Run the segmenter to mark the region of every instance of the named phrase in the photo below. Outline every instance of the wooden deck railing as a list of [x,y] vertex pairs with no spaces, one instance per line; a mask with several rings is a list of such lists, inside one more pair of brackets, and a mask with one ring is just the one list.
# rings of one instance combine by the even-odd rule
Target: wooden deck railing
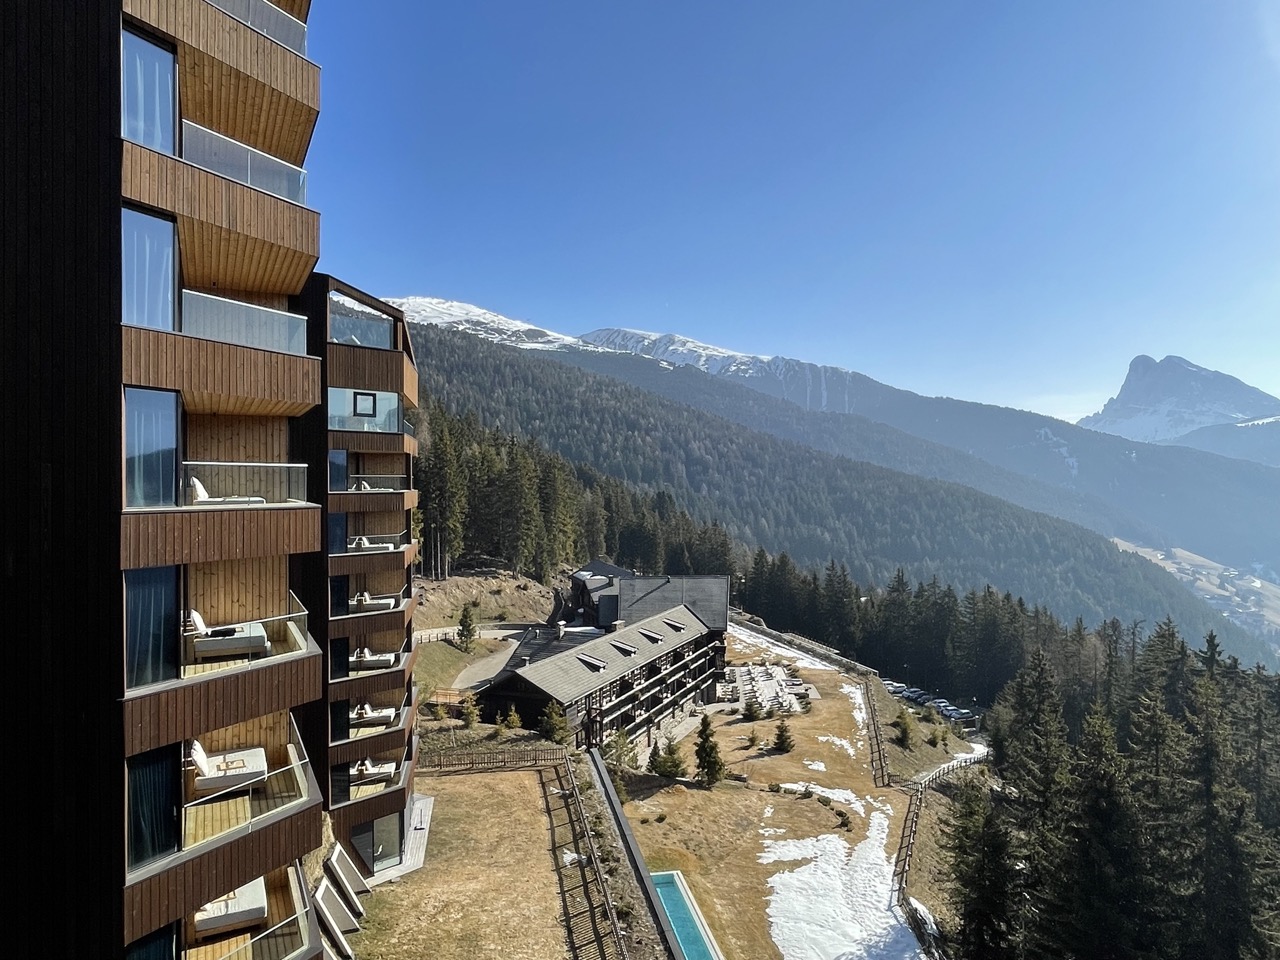
[[490,769],[517,766],[538,766],[559,764],[567,762],[567,749],[559,746],[517,748],[495,751],[440,752],[424,753],[420,761],[420,767],[430,770]]

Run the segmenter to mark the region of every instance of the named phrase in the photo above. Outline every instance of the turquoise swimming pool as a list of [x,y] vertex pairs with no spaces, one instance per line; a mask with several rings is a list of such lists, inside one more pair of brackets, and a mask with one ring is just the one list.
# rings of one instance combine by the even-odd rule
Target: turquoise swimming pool
[[722,955],[679,870],[651,874],[651,878],[661,903],[687,960],[724,960]]

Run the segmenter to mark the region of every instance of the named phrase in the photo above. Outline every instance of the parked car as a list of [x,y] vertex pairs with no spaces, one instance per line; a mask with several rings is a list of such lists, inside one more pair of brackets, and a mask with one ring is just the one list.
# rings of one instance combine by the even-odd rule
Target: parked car
[[882,679],[882,682],[885,688],[893,695],[899,695],[904,692],[907,688],[905,684],[895,681]]

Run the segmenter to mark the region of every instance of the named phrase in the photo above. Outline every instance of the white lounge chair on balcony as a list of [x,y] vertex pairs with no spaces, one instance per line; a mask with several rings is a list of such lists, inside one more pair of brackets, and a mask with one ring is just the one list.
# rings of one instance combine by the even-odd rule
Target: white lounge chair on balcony
[[400,604],[400,597],[396,595],[375,597],[366,592],[359,592],[351,599],[351,606],[356,613],[379,612],[386,612],[394,610]]
[[265,921],[268,915],[268,905],[265,878],[258,878],[202,906],[193,916],[193,927],[197,939],[205,939],[232,931],[257,926]]
[[387,669],[394,667],[398,653],[374,653],[368,647],[355,649],[357,650],[349,656],[349,668],[354,671],[367,671]]
[[253,496],[211,497],[204,486],[198,478],[191,476],[189,483],[192,493],[192,501],[194,505],[251,504],[266,504],[265,498]]
[[197,609],[191,608],[188,613],[193,629],[191,633],[194,658],[198,661],[206,658],[225,656],[246,656],[251,657],[265,655],[271,651],[265,627],[262,623],[248,623],[217,627],[208,627]]
[[246,788],[257,782],[265,782],[268,772],[266,753],[263,748],[252,748],[217,754],[207,754],[198,740],[192,739],[189,753],[195,772],[194,790],[198,797],[238,788]]
[[381,551],[389,552],[398,548],[394,545],[389,543],[374,543],[364,536],[356,536],[347,549],[354,551],[368,552]]
[[387,781],[393,779],[396,773],[397,765],[394,761],[376,762],[367,757],[350,765],[350,774],[352,782],[368,782]]
[[396,707],[378,708],[373,708],[369,702],[365,701],[349,711],[349,721],[352,726],[386,726],[394,721],[397,711]]
[[349,488],[349,492],[377,492],[381,493],[396,492],[393,488],[387,487],[374,487],[364,480],[359,480]]

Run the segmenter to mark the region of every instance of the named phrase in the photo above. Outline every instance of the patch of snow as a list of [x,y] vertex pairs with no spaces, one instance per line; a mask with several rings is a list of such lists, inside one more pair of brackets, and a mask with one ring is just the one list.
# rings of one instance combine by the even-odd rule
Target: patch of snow
[[787,830],[780,828],[762,828],[758,831],[761,835],[768,836],[776,836],[785,834]]
[[769,878],[768,916],[771,938],[786,960],[926,960],[903,916],[891,903],[893,862],[884,851],[889,829],[889,817],[876,811],[871,817],[867,837],[853,848],[843,838],[829,834],[811,838],[765,841],[765,850],[757,857],[762,864],[801,861],[809,862]]
[[914,898],[909,897],[908,901],[912,908],[917,913],[930,936],[936,938],[940,936],[940,931],[931,913],[926,906]]
[[806,759],[802,761],[806,767],[816,772],[826,772],[826,767],[825,762]]
[[862,686],[855,684],[846,683],[841,685],[841,692],[845,694],[851,702],[853,707],[853,715],[860,730],[866,729],[868,715]]
[[819,742],[829,742],[834,744],[842,749],[852,758],[856,758],[857,755],[853,746],[848,740],[834,736],[824,735],[817,738]]
[[766,807],[763,813],[763,817],[767,818],[772,816],[774,812],[774,807],[771,805]]
[[791,662],[801,668],[817,670],[834,670],[835,668],[802,652],[763,635],[731,623],[728,628],[728,632],[742,646],[753,649],[760,649]]

